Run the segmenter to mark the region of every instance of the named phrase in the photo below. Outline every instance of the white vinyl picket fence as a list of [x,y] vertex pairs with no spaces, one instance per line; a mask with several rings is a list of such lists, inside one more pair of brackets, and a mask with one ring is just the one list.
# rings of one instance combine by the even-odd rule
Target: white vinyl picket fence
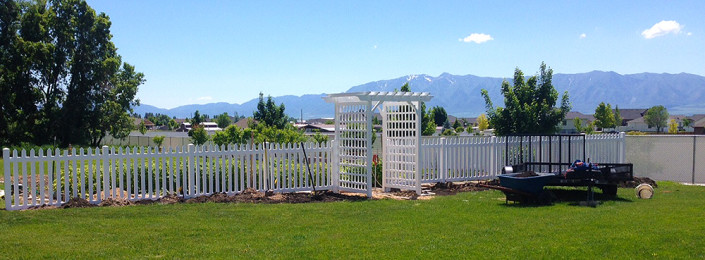
[[[260,191],[289,192],[315,190],[329,190],[332,186],[332,151],[330,142],[321,144],[311,143],[301,144],[267,144],[220,147],[190,145],[158,152],[155,148],[109,149],[106,145],[102,149],[58,150],[21,151],[18,156],[18,152],[3,148],[6,210],[14,210],[45,205],[62,205],[73,197],[80,197],[96,205],[107,198],[132,200],[157,199],[165,196],[174,195],[189,198],[216,193],[236,194],[250,188]],[[305,147],[306,157],[303,152]]]
[[[372,178],[362,178],[369,175],[368,167],[358,167],[352,172],[339,153],[335,141],[321,144],[265,144],[221,147],[188,145],[161,151],[154,148],[128,149],[103,147],[99,149],[20,151],[3,149],[6,210],[15,210],[44,205],[60,206],[77,196],[97,205],[104,199],[153,200],[172,195],[190,198],[217,193],[236,194],[250,188],[259,191],[288,192],[324,190],[361,192],[371,194],[371,188],[350,189],[351,183],[365,187],[372,187]],[[407,156],[399,156],[400,148],[417,149],[414,145],[390,146],[388,161],[395,162],[409,172],[419,166],[420,182],[408,182],[417,179],[399,174],[400,166],[384,168],[406,179],[405,189],[420,191],[421,183],[465,181],[493,179],[500,174],[503,166],[517,162],[519,156],[525,161],[544,161],[557,158],[566,164],[576,159],[590,158],[593,162],[620,163],[625,162],[625,135],[621,134],[585,135],[586,148],[582,147],[583,136],[576,136],[577,140],[553,140],[547,137],[524,139],[520,137],[423,137],[419,146],[418,165],[408,163],[416,160]],[[345,153],[347,160],[365,161],[368,149],[362,145],[356,152]],[[510,158],[504,157],[507,149]]]

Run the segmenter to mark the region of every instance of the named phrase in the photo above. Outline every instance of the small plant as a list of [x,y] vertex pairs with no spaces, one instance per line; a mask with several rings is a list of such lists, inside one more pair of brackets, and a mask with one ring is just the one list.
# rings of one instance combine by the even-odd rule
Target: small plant
[[193,143],[197,145],[202,145],[206,143],[209,139],[209,137],[204,127],[194,125],[192,129],[189,132],[189,136],[190,136]]
[[156,136],[152,139],[155,144],[156,144],[160,151],[161,151],[162,145],[165,138],[165,136]]

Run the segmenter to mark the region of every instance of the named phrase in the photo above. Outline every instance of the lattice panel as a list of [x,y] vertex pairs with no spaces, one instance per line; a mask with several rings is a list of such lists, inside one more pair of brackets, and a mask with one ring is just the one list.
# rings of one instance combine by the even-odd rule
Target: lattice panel
[[384,189],[395,188],[420,191],[420,184],[417,177],[418,134],[419,136],[417,124],[419,124],[415,107],[408,103],[404,102],[386,102],[383,106],[384,139],[383,148],[384,150],[383,155]]
[[371,168],[369,155],[371,144],[371,137],[367,134],[372,131],[369,123],[367,114],[370,109],[370,104],[367,102],[350,103],[340,104],[336,104],[336,141],[338,145],[339,174],[338,181],[340,189],[355,192],[363,192],[367,193],[371,192],[370,185],[370,175]]

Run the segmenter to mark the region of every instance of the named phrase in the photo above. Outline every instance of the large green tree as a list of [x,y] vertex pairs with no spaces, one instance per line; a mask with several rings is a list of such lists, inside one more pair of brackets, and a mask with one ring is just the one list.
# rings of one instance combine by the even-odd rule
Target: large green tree
[[499,107],[495,108],[489,96],[487,90],[483,89],[481,93],[485,100],[488,118],[497,135],[518,134],[547,134],[557,132],[558,125],[564,118],[566,114],[570,109],[570,104],[567,91],[564,94],[561,101],[560,107],[555,107],[558,97],[558,93],[552,85],[552,81],[553,69],[547,69],[543,62],[540,67],[539,75],[533,76],[525,81],[523,73],[519,68],[515,69],[513,86],[506,80],[502,82],[502,87],[501,91],[504,97],[505,108]]
[[83,0],[18,1],[7,0],[2,2],[0,9],[0,89],[3,94],[0,101],[2,108],[0,115],[0,142],[7,144],[23,142],[33,142],[37,144],[51,143],[55,138],[64,145],[71,143],[97,145],[107,133],[123,138],[132,126],[127,117],[133,112],[132,107],[139,104],[135,96],[138,86],[144,82],[143,75],[134,71],[134,67],[122,62],[111,39],[109,17],[103,13],[98,14]]
[[430,111],[431,117],[433,121],[437,126],[442,126],[447,120],[448,122],[448,116],[446,110],[442,107],[438,106],[434,106]]
[[224,129],[229,126],[232,122],[231,118],[230,117],[226,111],[225,113],[218,115],[215,119],[216,122],[219,128],[223,128]]
[[621,116],[621,113],[619,109],[618,105],[616,105],[614,110],[614,114],[615,126],[622,126],[623,122],[622,123],[623,119]]
[[652,107],[648,110],[644,116],[645,121],[649,127],[656,127],[658,133],[662,132],[663,128],[667,126],[667,122],[669,117],[669,113],[665,107],[661,105]]
[[284,104],[276,105],[273,100],[271,96],[268,96],[267,100],[265,103],[263,93],[259,93],[259,101],[257,107],[257,111],[254,111],[253,118],[259,122],[264,124],[268,126],[273,126],[280,129],[284,129],[287,124],[288,116],[284,114],[285,108]]
[[615,115],[613,112],[610,104],[606,104],[603,102],[601,102],[596,109],[594,114],[595,120],[595,126],[602,128],[614,128],[616,125],[615,119]]

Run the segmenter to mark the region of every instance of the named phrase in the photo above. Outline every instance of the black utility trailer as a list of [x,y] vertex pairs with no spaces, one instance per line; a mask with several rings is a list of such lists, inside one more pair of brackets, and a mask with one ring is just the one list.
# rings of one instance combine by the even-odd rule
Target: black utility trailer
[[[562,135],[511,135],[505,137],[505,149],[504,154],[505,166],[503,170],[503,174],[499,176],[501,187],[489,187],[501,190],[505,193],[508,201],[539,201],[545,199],[544,186],[583,186],[588,188],[587,201],[594,202],[593,187],[600,188],[605,196],[616,197],[619,182],[633,180],[633,165],[629,163],[618,163],[612,162],[598,163],[590,162],[590,158],[586,158],[586,136],[582,134],[564,134]],[[581,162],[586,165],[575,166]]]

